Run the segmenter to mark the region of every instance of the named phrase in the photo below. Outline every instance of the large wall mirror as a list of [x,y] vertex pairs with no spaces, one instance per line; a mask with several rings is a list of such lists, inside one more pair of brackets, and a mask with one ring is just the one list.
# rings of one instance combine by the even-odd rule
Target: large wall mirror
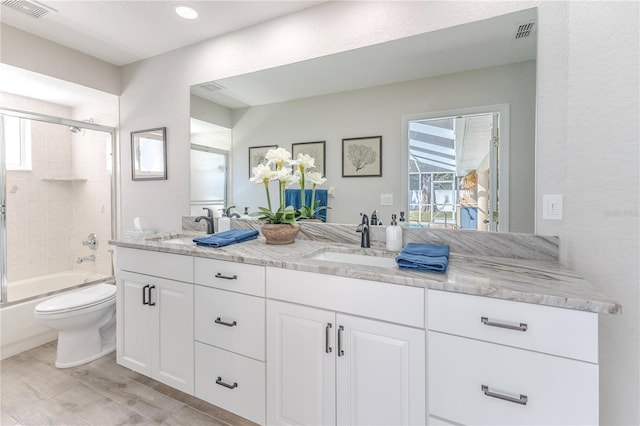
[[[248,181],[248,147],[278,145],[291,151],[295,144],[325,140],[324,168],[327,180],[323,186],[329,193],[328,222],[357,223],[360,213],[376,212],[385,225],[392,215],[402,211],[414,226],[533,233],[534,229],[534,185],[536,46],[536,8],[514,13],[298,63],[191,86],[191,116],[194,129],[204,122],[212,126],[210,132],[192,133],[192,141],[219,140],[221,128],[228,137],[222,144],[228,155],[226,204],[253,211],[265,203],[263,190]],[[382,176],[343,178],[342,173],[342,140],[371,136],[382,136]]]

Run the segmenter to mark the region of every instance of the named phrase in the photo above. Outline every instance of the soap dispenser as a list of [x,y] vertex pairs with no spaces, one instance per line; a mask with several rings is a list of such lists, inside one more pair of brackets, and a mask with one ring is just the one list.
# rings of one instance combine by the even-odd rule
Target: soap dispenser
[[386,250],[389,251],[399,252],[402,248],[402,242],[403,234],[402,229],[397,223],[395,214],[392,214],[391,225],[386,228]]
[[219,218],[218,223],[218,232],[222,232],[230,230],[230,218],[228,215],[228,210],[222,209],[220,210],[224,213],[222,213],[222,217]]
[[399,226],[404,228],[405,227],[407,226],[407,222],[405,220],[405,216],[404,218],[405,213],[404,211],[400,211]]

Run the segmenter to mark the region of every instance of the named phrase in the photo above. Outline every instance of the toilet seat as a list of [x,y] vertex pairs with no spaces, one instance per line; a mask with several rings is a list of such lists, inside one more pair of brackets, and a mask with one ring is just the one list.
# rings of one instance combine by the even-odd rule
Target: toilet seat
[[116,286],[102,283],[93,286],[78,290],[59,296],[54,297],[44,301],[35,307],[35,313],[41,315],[57,314],[67,312],[71,312],[113,302],[116,296]]

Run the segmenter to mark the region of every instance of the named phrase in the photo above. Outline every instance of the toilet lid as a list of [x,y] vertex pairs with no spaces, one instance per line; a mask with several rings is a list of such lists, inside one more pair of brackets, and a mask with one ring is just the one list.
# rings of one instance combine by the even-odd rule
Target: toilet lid
[[116,290],[116,286],[114,285],[101,283],[93,286],[70,292],[66,294],[47,299],[36,306],[35,311],[41,313],[51,313],[63,311],[67,311],[91,306],[108,301],[115,298]]

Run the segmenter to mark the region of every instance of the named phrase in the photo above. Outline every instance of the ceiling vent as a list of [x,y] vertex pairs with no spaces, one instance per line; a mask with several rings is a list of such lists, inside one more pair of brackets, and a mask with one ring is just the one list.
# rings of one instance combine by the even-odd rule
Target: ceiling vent
[[517,39],[515,40],[529,37],[535,33],[535,21],[531,21],[529,22],[521,23],[517,25],[516,24],[515,39]]
[[1,5],[18,11],[33,17],[39,19],[52,12],[56,12],[58,11],[34,0],[3,0]]
[[226,89],[225,88],[225,87],[214,82],[209,82],[201,84],[198,87],[208,91],[213,92]]

